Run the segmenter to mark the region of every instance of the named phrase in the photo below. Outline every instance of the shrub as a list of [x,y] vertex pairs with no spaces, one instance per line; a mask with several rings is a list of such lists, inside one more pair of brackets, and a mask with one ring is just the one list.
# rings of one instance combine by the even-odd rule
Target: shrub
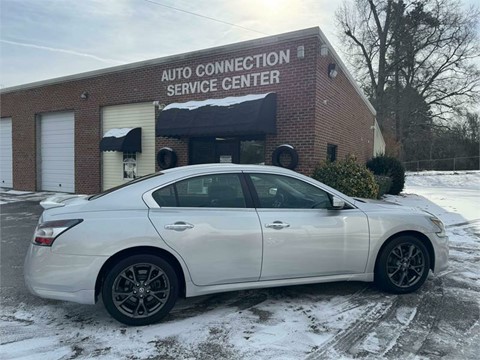
[[378,186],[372,173],[363,165],[357,164],[355,156],[349,155],[342,161],[321,163],[314,171],[312,177],[317,180],[345,194],[353,197],[376,198],[378,193]]
[[379,187],[378,198],[380,198],[385,194],[387,194],[391,187],[392,182],[392,178],[388,176],[376,175],[374,175],[375,180]]
[[389,191],[387,192],[388,194],[397,195],[403,190],[405,181],[405,170],[401,162],[397,159],[392,157],[382,156],[377,157],[373,158],[367,162],[367,168],[371,170],[375,175],[389,176],[393,180]]

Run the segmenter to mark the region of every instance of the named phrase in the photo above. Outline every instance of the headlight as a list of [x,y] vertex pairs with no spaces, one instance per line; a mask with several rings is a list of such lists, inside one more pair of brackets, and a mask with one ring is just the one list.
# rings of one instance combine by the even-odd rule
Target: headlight
[[436,231],[437,236],[441,237],[445,237],[446,235],[445,231],[445,227],[442,221],[436,217],[429,217],[430,221],[438,228],[438,231]]

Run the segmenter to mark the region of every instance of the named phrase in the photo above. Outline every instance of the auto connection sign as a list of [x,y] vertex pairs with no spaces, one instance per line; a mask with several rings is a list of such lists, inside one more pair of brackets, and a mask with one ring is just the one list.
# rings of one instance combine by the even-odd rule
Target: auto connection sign
[[[220,89],[227,91],[229,90],[276,84],[280,83],[280,71],[275,69],[269,69],[277,66],[290,63],[290,49],[275,52],[263,53],[251,56],[240,57],[224,60],[200,64],[193,68],[189,66],[169,69],[163,71],[162,76],[162,82],[173,82],[167,85],[167,95],[172,96],[214,92]],[[194,73],[199,80],[194,81],[188,81]],[[220,80],[215,76],[228,74],[230,75]],[[248,71],[248,74],[235,75],[235,73]]]

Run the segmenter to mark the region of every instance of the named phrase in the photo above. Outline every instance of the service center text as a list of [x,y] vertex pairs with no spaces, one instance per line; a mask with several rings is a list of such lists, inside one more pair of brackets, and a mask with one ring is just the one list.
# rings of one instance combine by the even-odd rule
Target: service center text
[[194,73],[198,78],[211,77],[217,75],[228,74],[237,72],[254,71],[246,74],[227,76],[220,80],[216,77],[202,80],[180,82],[167,85],[167,96],[174,96],[190,94],[215,92],[219,89],[228,90],[276,84],[280,83],[280,71],[267,69],[279,65],[288,64],[290,61],[290,49],[274,52],[264,53],[251,56],[239,57],[231,59],[212,62],[205,64],[200,64],[193,68],[189,66],[164,70],[162,74],[162,82],[189,80]]

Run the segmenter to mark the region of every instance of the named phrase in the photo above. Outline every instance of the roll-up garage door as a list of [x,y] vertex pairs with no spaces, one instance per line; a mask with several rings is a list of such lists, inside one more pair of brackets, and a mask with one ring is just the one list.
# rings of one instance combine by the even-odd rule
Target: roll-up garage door
[[11,118],[2,118],[0,121],[0,187],[6,187],[8,188],[13,187],[12,166],[12,122]]
[[[42,114],[40,118],[39,128],[40,158],[40,189],[46,191],[51,191],[75,193],[74,148],[74,112],[64,112],[62,113],[56,113]],[[88,174],[83,175],[88,177]]]
[[[155,172],[155,109],[152,102],[143,103],[109,106],[102,108],[102,125],[103,135],[108,131],[113,129],[130,128],[141,128],[141,137],[142,151],[135,154],[136,164],[136,175],[137,177]],[[105,190],[124,183],[131,179],[124,178],[124,169],[123,165],[125,157],[131,156],[118,151],[107,151],[102,153],[102,189]]]

